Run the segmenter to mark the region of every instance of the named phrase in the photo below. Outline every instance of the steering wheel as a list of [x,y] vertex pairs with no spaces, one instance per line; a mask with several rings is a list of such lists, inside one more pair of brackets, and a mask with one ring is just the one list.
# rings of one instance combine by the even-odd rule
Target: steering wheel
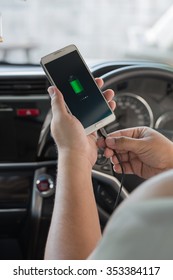
[[150,66],[146,65],[136,65],[124,67],[119,69],[113,70],[101,76],[101,77],[104,81],[104,85],[103,90],[107,88],[114,88],[118,83],[126,81],[130,79],[133,79],[142,77],[155,78],[165,80],[169,80],[173,82],[173,72],[172,68],[166,65],[161,65],[159,64],[157,65],[154,64]]

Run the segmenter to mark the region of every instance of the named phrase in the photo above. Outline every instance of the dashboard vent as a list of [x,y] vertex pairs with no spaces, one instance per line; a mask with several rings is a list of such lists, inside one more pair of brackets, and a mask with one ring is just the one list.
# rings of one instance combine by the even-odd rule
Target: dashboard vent
[[47,94],[48,81],[47,80],[45,77],[33,77],[29,78],[9,77],[0,77],[0,96],[4,96],[9,95],[18,96],[37,95],[42,95]]

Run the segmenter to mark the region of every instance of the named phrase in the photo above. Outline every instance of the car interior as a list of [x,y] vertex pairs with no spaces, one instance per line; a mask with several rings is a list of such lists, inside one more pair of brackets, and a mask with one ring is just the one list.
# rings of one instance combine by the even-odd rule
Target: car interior
[[[34,41],[29,43],[25,40],[14,44],[4,38],[9,27],[5,25],[5,20],[13,9],[13,5],[16,5],[16,15],[25,10],[35,15],[41,1],[25,1],[17,0],[8,4],[4,0],[0,17],[1,24],[0,63],[0,259],[9,260],[22,260],[43,259],[46,241],[53,209],[56,184],[58,153],[50,131],[51,116],[50,101],[47,91],[49,82],[39,63],[41,56],[64,46],[67,42],[63,40],[58,44],[38,52],[38,59],[29,63],[31,52],[40,47]],[[127,54],[118,59],[116,55],[106,59],[103,54],[102,58],[89,60],[89,67],[94,78],[101,77],[104,81],[104,90],[110,88],[116,92],[115,99],[117,106],[114,113],[116,117],[115,121],[104,128],[107,134],[120,129],[138,126],[148,126],[160,132],[173,142],[173,70],[170,57],[170,64],[163,56],[146,59],[146,52],[138,58],[132,55],[132,46]],[[116,198],[121,186],[122,175],[114,173],[111,161],[105,158],[102,150],[98,150],[98,157],[92,171],[93,188],[98,210],[101,228],[104,229],[114,209]],[[125,175],[119,200],[119,204],[131,194],[144,180],[134,175]],[[154,20],[172,7],[170,1],[166,1],[157,12]],[[62,8],[64,14],[68,1],[53,1],[54,6]],[[69,32],[68,35],[70,42],[78,44],[85,54],[85,48],[80,41],[75,41]],[[157,46],[151,44],[147,50],[154,49],[157,53]],[[166,47],[158,50],[158,54],[166,52]],[[25,26],[20,26],[16,24],[16,28],[25,30]],[[76,5],[74,11],[80,1],[71,1]],[[44,5],[49,5],[49,1],[44,1]],[[91,4],[90,11],[94,9]],[[113,5],[113,0],[108,5]],[[105,6],[107,1],[103,1]],[[11,29],[13,23],[11,19]],[[44,35],[44,30],[40,31]],[[167,53],[170,53],[170,47]],[[3,28],[4,37],[2,33]]]

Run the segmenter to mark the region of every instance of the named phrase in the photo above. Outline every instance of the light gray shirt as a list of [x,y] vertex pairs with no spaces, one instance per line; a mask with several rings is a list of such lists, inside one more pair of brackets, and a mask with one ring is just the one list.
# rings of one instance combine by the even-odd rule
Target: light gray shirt
[[144,200],[137,203],[120,208],[117,212],[115,211],[109,221],[103,234],[103,238],[98,245],[89,258],[97,260],[101,259],[110,260],[118,259],[119,260],[151,260],[149,259],[162,260],[167,259],[173,260],[173,198],[156,198],[154,199]]

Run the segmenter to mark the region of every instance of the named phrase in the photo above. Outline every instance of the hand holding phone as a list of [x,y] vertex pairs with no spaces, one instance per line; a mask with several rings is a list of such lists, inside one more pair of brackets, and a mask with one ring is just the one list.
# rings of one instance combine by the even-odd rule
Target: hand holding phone
[[68,111],[76,117],[82,124],[87,135],[97,130],[115,120],[115,116],[101,92],[96,83],[92,75],[78,50],[75,45],[71,45],[59,50],[54,52],[42,58],[41,59],[41,64],[51,84],[57,86],[63,94],[64,98]]

